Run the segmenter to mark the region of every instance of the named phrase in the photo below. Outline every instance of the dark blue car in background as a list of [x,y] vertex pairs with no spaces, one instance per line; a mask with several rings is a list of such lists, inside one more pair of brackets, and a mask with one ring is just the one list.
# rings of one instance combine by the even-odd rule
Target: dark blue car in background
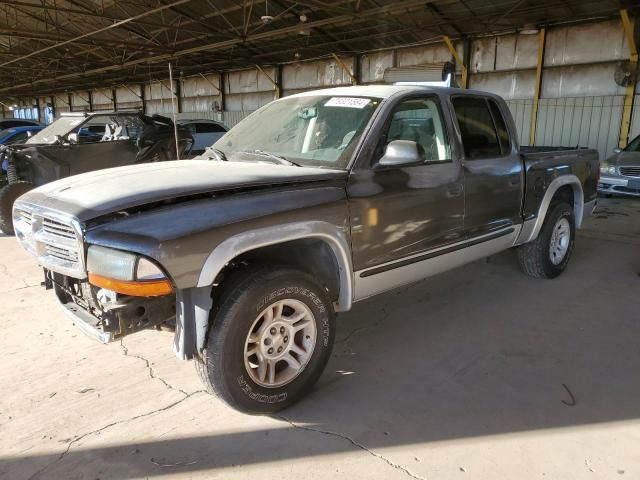
[[3,146],[25,143],[30,137],[44,128],[44,126],[38,125],[30,125],[26,126],[18,126],[10,128],[6,128],[0,131],[0,161],[2,173],[4,173],[7,169],[7,161]]
[[0,130],[0,145],[7,145],[11,144],[24,143],[30,136],[43,129],[45,127],[38,125],[31,125],[27,126],[19,126],[11,128],[7,128],[3,130]]

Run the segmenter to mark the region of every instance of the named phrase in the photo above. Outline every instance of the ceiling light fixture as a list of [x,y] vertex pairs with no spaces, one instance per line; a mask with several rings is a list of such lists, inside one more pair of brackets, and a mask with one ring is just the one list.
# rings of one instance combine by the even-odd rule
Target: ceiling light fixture
[[266,0],[265,5],[265,15],[261,16],[261,20],[265,25],[269,24],[274,21],[274,17],[270,15],[269,16],[268,7],[268,0]]
[[521,34],[528,35],[532,35],[536,34],[540,31],[539,30],[537,26],[533,24],[527,24],[523,26],[523,27],[520,31]]

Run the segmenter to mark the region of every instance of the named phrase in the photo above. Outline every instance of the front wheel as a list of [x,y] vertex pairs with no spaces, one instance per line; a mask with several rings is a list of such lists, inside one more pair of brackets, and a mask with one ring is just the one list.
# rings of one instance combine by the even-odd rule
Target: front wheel
[[573,210],[567,203],[559,203],[552,206],[545,220],[537,238],[533,241],[518,247],[518,258],[522,270],[529,275],[538,278],[555,278],[564,271],[568,263],[573,249],[575,238],[575,222]]
[[0,189],[0,230],[7,235],[14,235],[12,211],[13,205],[17,198],[34,188],[34,184],[27,182],[19,182],[15,183],[9,184]]
[[212,309],[210,330],[206,348],[201,359],[196,361],[196,368],[207,389],[236,409],[246,413],[273,413],[292,404],[309,391],[322,372],[329,358],[334,341],[335,313],[326,292],[309,275],[297,270],[286,268],[241,270],[226,289],[223,283],[218,307]]

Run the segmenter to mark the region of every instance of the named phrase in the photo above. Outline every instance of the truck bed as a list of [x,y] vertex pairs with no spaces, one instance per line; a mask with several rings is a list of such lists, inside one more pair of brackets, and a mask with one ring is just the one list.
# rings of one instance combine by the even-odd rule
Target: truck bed
[[523,208],[523,215],[524,221],[533,218],[538,210],[545,191],[550,182],[560,175],[575,175],[583,186],[584,197],[583,202],[590,202],[596,198],[596,191],[599,174],[599,162],[597,150],[584,147],[540,146],[522,146],[520,150],[524,165],[525,177],[525,194]]

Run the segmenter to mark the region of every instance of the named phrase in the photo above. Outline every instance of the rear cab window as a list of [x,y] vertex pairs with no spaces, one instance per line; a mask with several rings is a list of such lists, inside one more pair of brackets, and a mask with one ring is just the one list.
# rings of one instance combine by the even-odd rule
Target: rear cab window
[[469,159],[493,158],[508,155],[510,151],[510,137],[503,117],[497,105],[493,100],[478,97],[464,96],[458,96],[451,99],[460,131],[465,157]]

